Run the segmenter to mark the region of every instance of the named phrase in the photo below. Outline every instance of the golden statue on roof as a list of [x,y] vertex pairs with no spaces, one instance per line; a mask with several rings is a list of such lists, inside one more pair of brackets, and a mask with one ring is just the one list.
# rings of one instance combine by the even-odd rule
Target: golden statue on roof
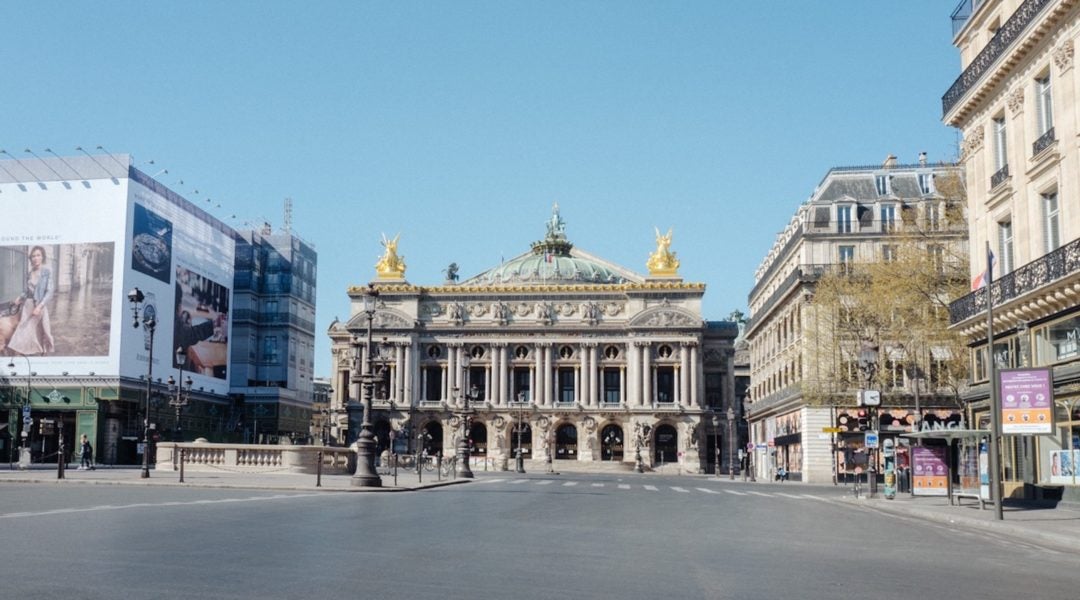
[[660,233],[659,229],[654,227],[656,234],[656,240],[657,246],[656,251],[651,254],[646,264],[651,276],[670,277],[677,276],[677,272],[680,265],[675,253],[670,250],[672,235],[672,229],[669,229],[666,235]]
[[385,249],[384,253],[375,266],[376,271],[379,279],[396,280],[403,280],[406,267],[403,256],[399,256],[397,253],[399,234],[392,239],[388,239],[383,233],[381,242]]

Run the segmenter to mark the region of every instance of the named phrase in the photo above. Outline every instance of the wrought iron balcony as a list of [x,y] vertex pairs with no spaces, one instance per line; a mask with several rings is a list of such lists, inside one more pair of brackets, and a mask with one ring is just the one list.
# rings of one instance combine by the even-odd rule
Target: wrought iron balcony
[[[1027,29],[1054,0],[1026,0],[1001,27],[993,37],[942,97],[943,116],[948,114],[952,109],[972,88],[976,86],[991,69],[1002,55],[1019,39],[1025,34]],[[963,2],[953,14],[954,30],[956,26],[958,15],[963,15]],[[961,17],[964,21],[977,9],[979,2],[975,2],[971,11]]]
[[[995,307],[1000,305],[1067,276],[1080,271],[1080,238],[1039,258],[994,281],[991,291]],[[984,290],[978,290],[956,300],[950,304],[950,324],[956,324],[986,311],[986,294]]]
[[1044,150],[1050,146],[1056,141],[1054,128],[1052,127],[1033,142],[1033,148],[1032,155],[1037,156]]
[[990,183],[990,189],[992,190],[996,188],[1006,180],[1009,176],[1009,169],[1007,164],[992,175]]

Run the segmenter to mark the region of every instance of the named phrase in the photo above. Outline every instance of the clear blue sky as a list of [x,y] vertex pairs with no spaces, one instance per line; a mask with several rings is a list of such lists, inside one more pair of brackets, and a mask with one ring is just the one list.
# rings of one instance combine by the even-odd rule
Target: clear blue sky
[[553,202],[559,202],[570,240],[579,247],[641,273],[654,244],[653,226],[672,229],[684,279],[707,283],[704,317],[717,320],[746,305],[754,271],[791,215],[833,165],[877,164],[892,152],[907,164],[925,150],[931,161],[955,160],[957,134],[940,123],[940,97],[960,72],[958,54],[951,45],[950,3],[937,0],[800,2],[298,2],[23,2],[2,3],[4,81],[0,99],[0,147],[19,157],[25,148],[73,154],[76,146],[131,153],[144,171],[170,170],[159,178],[191,200],[212,198],[211,212],[230,223],[269,221],[280,228],[285,196],[294,200],[293,229],[319,250],[316,374],[328,373],[329,345],[324,333],[333,316],[348,316],[347,285],[367,283],[380,252],[380,233],[399,234],[412,284],[439,284],[448,263],[458,262],[463,279],[524,251],[541,236]]

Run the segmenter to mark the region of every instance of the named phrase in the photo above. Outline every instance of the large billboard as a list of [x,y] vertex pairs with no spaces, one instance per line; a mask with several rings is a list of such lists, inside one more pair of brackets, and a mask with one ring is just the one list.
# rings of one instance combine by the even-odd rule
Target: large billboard
[[[227,227],[194,205],[138,171],[133,170],[129,189],[130,217],[127,228],[128,249],[124,256],[126,288],[139,287],[146,298],[146,306],[153,311],[157,324],[154,336],[154,378],[172,376],[182,366],[186,377],[190,375],[195,388],[222,394],[228,393],[228,362],[235,242]],[[135,377],[145,376],[149,354],[149,340],[145,330],[129,328],[124,331],[122,374]]]
[[0,356],[5,364],[13,361],[17,374],[27,370],[43,375],[117,373],[119,358],[119,329],[113,325],[122,308],[115,288],[122,281],[124,261],[120,258],[125,220],[124,183],[115,179],[94,179],[76,183],[57,181],[14,181],[11,175],[21,173],[14,164],[0,183],[0,206],[4,207],[0,219]]
[[1003,434],[1028,434],[1049,435],[1054,433],[1053,375],[1050,369],[1041,369],[1016,369],[999,371],[1001,414],[1002,423],[1001,430]]

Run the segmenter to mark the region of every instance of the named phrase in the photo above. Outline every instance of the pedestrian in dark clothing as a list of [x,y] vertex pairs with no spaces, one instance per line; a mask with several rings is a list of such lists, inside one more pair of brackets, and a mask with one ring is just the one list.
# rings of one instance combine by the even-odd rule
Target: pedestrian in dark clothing
[[93,470],[95,469],[93,461],[93,450],[86,434],[81,435],[81,457],[82,455],[80,470]]

